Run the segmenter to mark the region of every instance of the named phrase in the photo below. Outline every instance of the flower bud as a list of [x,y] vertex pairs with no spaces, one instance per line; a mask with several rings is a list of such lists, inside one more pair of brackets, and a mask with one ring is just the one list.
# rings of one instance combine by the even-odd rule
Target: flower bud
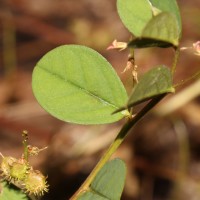
[[193,43],[193,47],[195,51],[195,55],[196,55],[200,56],[200,41],[196,41],[198,42]]
[[39,195],[43,195],[45,193],[43,192],[48,192],[48,186],[46,181],[46,177],[39,171],[37,170],[30,170],[26,177],[26,178],[24,182],[25,188],[25,192],[29,194]]
[[3,156],[1,157],[3,158],[0,166],[0,170],[3,172],[1,174],[3,178],[9,181],[13,178],[10,177],[10,173],[13,163],[17,161],[15,158],[8,156],[10,157],[3,157]]
[[109,47],[107,47],[107,50],[115,49],[119,49],[120,51],[126,49],[127,47],[127,43],[123,42],[119,42],[116,40],[115,39]]
[[20,181],[24,180],[26,176],[29,169],[28,164],[24,159],[20,159],[12,163],[12,164],[10,172],[10,177],[14,179],[15,180],[20,180]]

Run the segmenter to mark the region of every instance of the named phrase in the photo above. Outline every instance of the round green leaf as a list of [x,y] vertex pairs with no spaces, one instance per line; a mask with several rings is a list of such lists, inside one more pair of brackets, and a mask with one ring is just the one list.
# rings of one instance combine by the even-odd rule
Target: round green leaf
[[175,92],[172,81],[172,75],[170,69],[165,66],[161,65],[150,70],[143,75],[139,80],[138,84],[134,87],[132,92],[126,105],[122,107],[114,112],[115,113],[119,112],[128,108],[134,107],[134,106],[158,96],[164,94],[171,93]]
[[174,92],[175,90],[172,84],[172,77],[171,72],[168,67],[163,66],[159,66],[150,70],[146,73],[139,79],[139,83],[136,85],[131,94],[127,105],[129,107],[131,107],[140,103],[146,101],[155,97],[162,94]]
[[103,167],[96,176],[92,182],[88,191],[85,192],[78,197],[78,200],[120,200],[122,192],[124,187],[126,174],[126,168],[125,164],[122,160],[118,159],[114,159],[105,164]]
[[151,0],[149,1],[153,4],[151,5],[162,11],[171,13],[172,14],[176,17],[176,21],[178,22],[178,26],[179,34],[181,34],[182,28],[181,18],[179,10],[177,3],[177,1],[175,0]]
[[142,38],[149,38],[157,40],[162,41],[173,44],[175,46],[177,46],[179,42],[179,34],[177,21],[175,17],[175,16],[167,12],[163,12],[152,18],[144,29],[142,33]]
[[47,53],[37,64],[33,72],[32,86],[34,95],[42,107],[51,114],[59,119],[69,122],[72,122],[82,124],[101,124],[114,122],[124,117],[125,116],[121,113],[112,116],[113,111],[123,105],[127,100],[127,94],[122,83],[110,64],[99,54],[95,51],[87,47],[76,45],[63,45]]
[[136,38],[134,39],[129,43],[129,47],[137,48],[152,47],[163,47],[178,46],[179,42],[179,33],[177,21],[174,15],[168,12],[162,12],[157,15],[151,19],[144,29],[142,33],[140,38]]
[[106,197],[111,200],[115,200],[120,199],[124,186],[125,182],[126,172],[126,166],[124,162],[120,159],[116,159],[110,161],[104,165],[104,166],[96,176],[92,183],[91,184],[90,188],[105,197]]
[[133,33],[136,37],[140,37],[143,30],[146,25],[152,17],[152,11],[151,6],[148,0],[117,0],[117,7],[119,15],[121,19],[124,24],[128,29],[131,33]]
[[178,46],[181,33],[181,19],[178,6],[177,5],[176,0],[166,0],[162,1],[158,0],[117,0],[117,6],[119,15],[122,21],[129,31],[135,35],[135,38],[129,43],[129,47],[136,48],[155,47],[162,47],[164,48],[174,46]]

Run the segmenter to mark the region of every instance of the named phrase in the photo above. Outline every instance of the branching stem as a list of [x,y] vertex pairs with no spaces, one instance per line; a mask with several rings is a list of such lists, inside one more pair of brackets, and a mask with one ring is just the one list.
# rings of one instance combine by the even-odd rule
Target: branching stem
[[161,94],[163,95],[160,95],[151,100],[142,110],[124,125],[113,142],[104,154],[93,170],[85,181],[81,186],[71,198],[70,200],[76,200],[80,195],[82,193],[86,192],[97,174],[110,158],[124,140],[127,135],[132,127],[146,114],[160,101],[164,98],[166,94]]

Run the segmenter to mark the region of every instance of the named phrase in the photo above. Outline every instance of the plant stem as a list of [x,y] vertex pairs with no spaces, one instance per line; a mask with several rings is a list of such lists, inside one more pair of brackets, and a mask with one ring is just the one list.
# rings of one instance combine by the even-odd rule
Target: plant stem
[[10,10],[6,8],[5,17],[2,21],[3,29],[3,62],[5,70],[6,75],[8,78],[12,77],[14,73],[16,70],[16,65],[17,61],[16,54],[16,39],[15,26],[13,22],[14,18]]
[[176,68],[178,61],[180,53],[180,51],[179,47],[176,47],[175,52],[174,58],[171,70],[172,76],[173,78],[176,70]]
[[29,157],[28,148],[28,133],[25,129],[22,133],[23,139],[23,143],[22,141],[24,148],[24,159],[28,162]]
[[82,193],[87,191],[91,183],[94,179],[97,174],[110,158],[124,140],[131,128],[149,111],[160,101],[167,95],[165,94],[163,94],[158,96],[153,99],[138,113],[122,127],[122,128],[115,139],[107,150],[102,157],[93,170],[85,181],[72,197],[71,196],[70,200],[76,200],[79,196]]
[[200,71],[198,71],[198,72],[194,74],[190,77],[183,80],[179,83],[176,84],[172,87],[176,88],[181,86],[189,82],[190,81],[191,81],[196,78],[199,78],[200,76]]

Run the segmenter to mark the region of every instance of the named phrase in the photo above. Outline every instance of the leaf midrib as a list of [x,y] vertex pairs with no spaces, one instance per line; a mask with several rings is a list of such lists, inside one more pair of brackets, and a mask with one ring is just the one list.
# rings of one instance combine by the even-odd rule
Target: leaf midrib
[[89,91],[84,88],[83,88],[76,84],[68,80],[63,79],[63,77],[58,74],[50,72],[49,70],[39,65],[36,66],[40,69],[41,69],[46,72],[52,75],[53,76],[57,77],[63,81],[68,83],[69,84],[70,84],[81,90],[82,90],[87,94],[90,96],[91,96],[100,101],[103,102],[108,105],[116,109],[120,108],[119,107],[102,98],[101,98],[98,96]]

